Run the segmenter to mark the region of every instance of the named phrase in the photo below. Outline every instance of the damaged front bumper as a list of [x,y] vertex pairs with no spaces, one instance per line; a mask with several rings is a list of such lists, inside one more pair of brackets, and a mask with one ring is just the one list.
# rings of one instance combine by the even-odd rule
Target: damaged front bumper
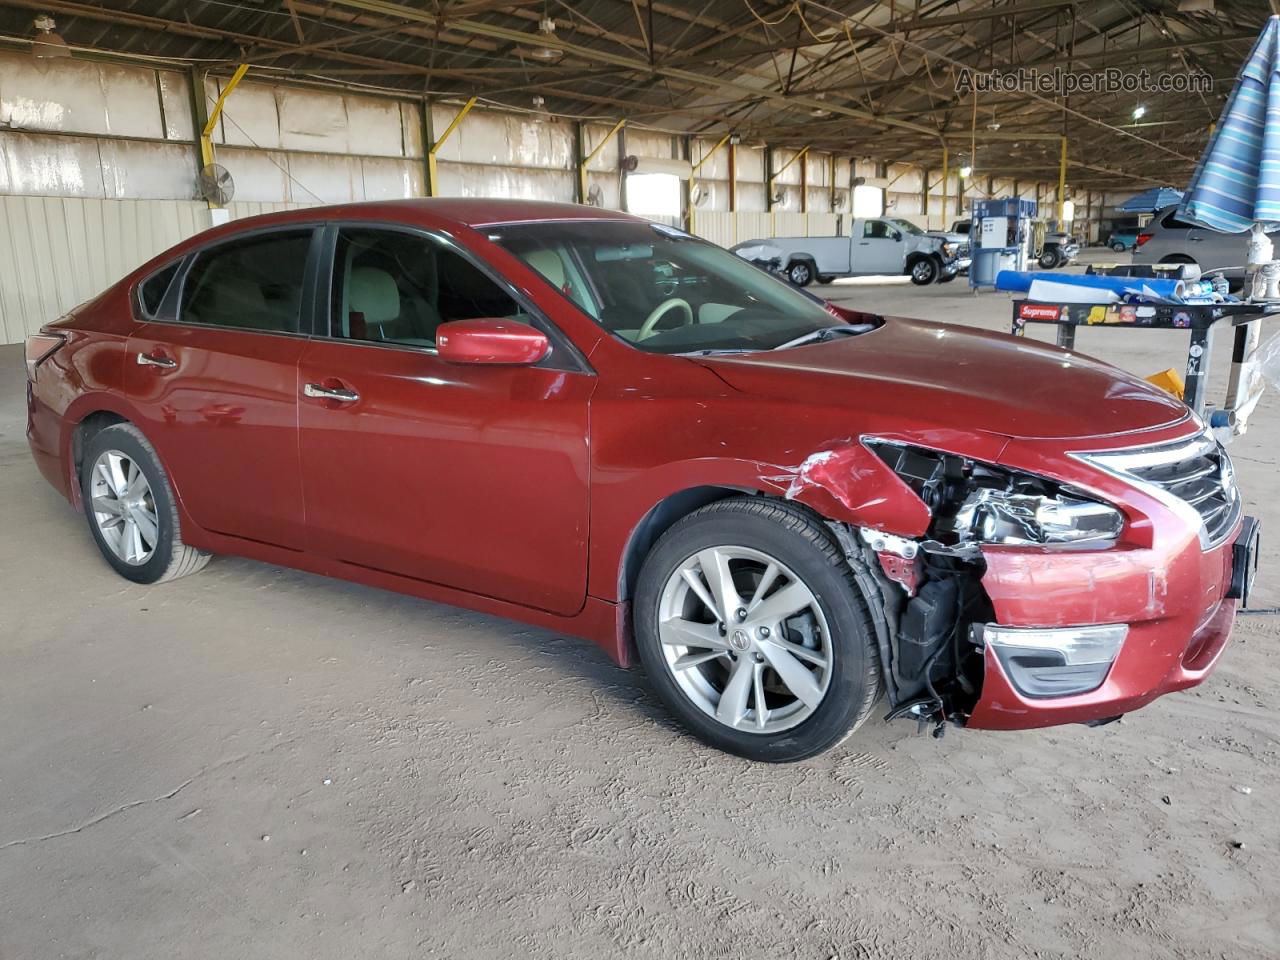
[[1149,547],[1069,551],[985,545],[979,553],[958,554],[939,545],[866,531],[842,539],[874,612],[891,714],[993,730],[1029,729],[1069,723],[1097,724],[1140,708],[1161,695],[1194,686],[1207,676],[1226,646],[1255,561],[1257,527],[1246,516],[1228,541],[1205,551],[1192,530],[1178,542]]
[[1180,544],[1071,554],[996,548],[984,550],[986,570],[981,583],[993,606],[996,625],[1057,631],[1059,636],[1083,626],[1111,625],[1124,628],[1125,635],[1097,683],[1082,691],[1055,695],[1050,685],[1036,684],[1023,664],[1001,647],[999,629],[974,631],[984,664],[981,694],[967,720],[967,726],[986,729],[1027,729],[1067,723],[1094,723],[1138,709],[1161,695],[1197,685],[1208,675],[1228,643],[1240,598],[1232,595],[1233,570],[1241,554],[1235,547],[1241,533],[1253,531],[1246,518],[1227,542],[1205,551],[1193,535]]
[[[950,515],[935,511],[927,536],[906,537],[865,528],[855,531],[859,553],[845,548],[854,563],[873,571],[877,589],[868,602],[883,609],[888,636],[880,642],[891,715],[991,729],[1026,729],[1066,723],[1101,723],[1141,707],[1162,694],[1194,686],[1209,673],[1228,642],[1237,608],[1245,599],[1256,567],[1257,523],[1241,514],[1228,459],[1185,437],[1142,447],[1120,447],[1102,454],[1066,452],[1048,442],[1010,444],[999,459],[1012,470],[1036,470],[1077,486],[1041,491],[1038,510],[1022,509],[1026,494],[984,486],[975,498],[970,478],[939,497],[935,483],[940,476],[958,476],[955,463],[932,467],[928,451],[879,447],[894,471],[934,507],[949,502]],[[986,493],[998,507],[982,523],[965,511]],[[1035,525],[1004,523],[1008,511],[1035,518]],[[1062,542],[1062,533],[1079,527],[1080,542]],[[1051,531],[1061,542],[1028,542]],[[1116,462],[1135,471],[1130,476],[1111,468]],[[1115,516],[1092,515],[1105,507]],[[1006,467],[982,468],[987,475]]]

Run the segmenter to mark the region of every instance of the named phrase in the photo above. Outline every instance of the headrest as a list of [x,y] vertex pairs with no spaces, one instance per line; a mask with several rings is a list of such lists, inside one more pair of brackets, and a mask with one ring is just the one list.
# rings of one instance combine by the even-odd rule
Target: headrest
[[354,267],[350,272],[347,297],[349,311],[361,313],[366,324],[384,324],[397,319],[400,315],[400,296],[395,280],[389,272],[375,267]]
[[541,249],[527,252],[521,255],[522,259],[531,267],[539,273],[550,283],[562,291],[568,282],[562,259],[556,251]]
[[240,316],[247,312],[260,312],[266,309],[266,302],[260,285],[250,277],[232,274],[228,271],[221,271],[212,285],[214,308],[221,314],[230,317]]

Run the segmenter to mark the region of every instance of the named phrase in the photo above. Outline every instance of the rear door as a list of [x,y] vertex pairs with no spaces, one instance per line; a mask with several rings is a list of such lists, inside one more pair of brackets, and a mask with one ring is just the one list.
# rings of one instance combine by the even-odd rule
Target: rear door
[[146,320],[128,342],[126,389],[143,419],[138,425],[156,448],[187,511],[199,526],[214,532],[300,550],[303,544],[303,509],[297,438],[298,391],[297,368],[307,336],[309,254],[321,235],[317,229],[292,227],[255,232],[199,251],[183,265],[162,303],[139,303]]
[[861,236],[854,238],[853,272],[862,275],[894,275],[903,273],[905,263],[905,243],[901,231],[884,220],[869,219],[864,221]]
[[451,320],[499,316],[542,325],[498,278],[445,238],[412,230],[352,225],[334,229],[329,323],[307,347],[300,368],[301,398],[300,443],[310,551],[330,558],[562,614],[576,613],[585,601],[588,521],[588,402],[596,379],[552,329],[553,353],[538,365],[506,367],[449,364],[435,350],[436,328]]

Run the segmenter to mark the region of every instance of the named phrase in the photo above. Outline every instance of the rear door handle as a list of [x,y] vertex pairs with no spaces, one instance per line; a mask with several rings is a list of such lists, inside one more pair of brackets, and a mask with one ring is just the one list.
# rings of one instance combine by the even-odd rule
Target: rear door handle
[[344,402],[353,402],[359,400],[359,395],[355,392],[347,389],[326,387],[320,384],[306,383],[303,388],[304,397],[333,400]]
[[173,368],[177,366],[177,361],[171,358],[161,355],[151,355],[143,353],[139,353],[136,358],[137,365],[152,366],[164,368]]

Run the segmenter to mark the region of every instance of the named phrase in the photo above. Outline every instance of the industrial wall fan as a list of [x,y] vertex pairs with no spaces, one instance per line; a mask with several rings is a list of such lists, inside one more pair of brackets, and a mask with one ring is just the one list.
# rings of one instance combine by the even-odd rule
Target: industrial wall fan
[[209,203],[222,206],[230,202],[234,196],[235,188],[233,177],[227,169],[218,163],[209,163],[199,172],[198,183],[201,197]]

